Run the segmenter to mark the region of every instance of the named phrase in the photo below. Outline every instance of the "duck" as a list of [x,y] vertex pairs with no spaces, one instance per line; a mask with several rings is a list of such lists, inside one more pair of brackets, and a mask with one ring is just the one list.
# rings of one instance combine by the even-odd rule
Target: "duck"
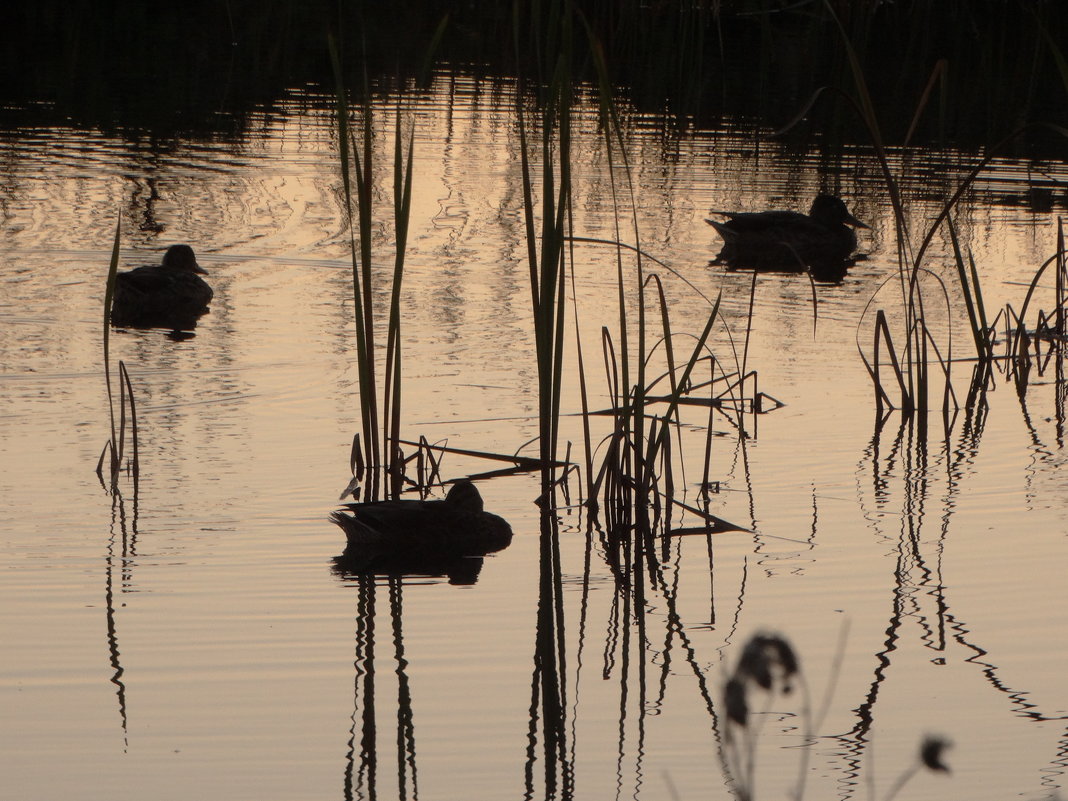
[[792,211],[771,211],[748,213],[713,211],[712,213],[727,217],[726,221],[706,219],[723,239],[724,245],[714,262],[734,267],[798,271],[811,267],[814,273],[821,271],[832,272],[846,264],[858,245],[854,228],[869,228],[866,224],[854,217],[840,198],[826,193],[815,196],[808,214]]
[[445,498],[438,500],[392,500],[346,504],[331,515],[331,520],[345,532],[347,542],[345,551],[336,561],[350,572],[380,571],[393,572],[434,572],[431,568],[468,557],[477,557],[501,550],[511,544],[512,530],[503,518],[485,511],[482,497],[474,483],[465,479],[454,482]]
[[116,274],[110,322],[117,327],[189,329],[195,327],[197,319],[208,311],[208,306],[214,295],[213,290],[201,276],[208,273],[197,263],[194,251],[189,245],[175,244],[168,248],[159,265],[145,266]]

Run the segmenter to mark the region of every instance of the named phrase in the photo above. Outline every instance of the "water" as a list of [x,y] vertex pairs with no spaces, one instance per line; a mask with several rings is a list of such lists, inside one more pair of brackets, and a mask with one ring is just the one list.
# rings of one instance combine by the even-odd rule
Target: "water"
[[[428,577],[372,592],[330,570],[344,537],[326,518],[348,478],[349,442],[359,426],[349,257],[329,99],[297,91],[237,141],[131,141],[64,127],[3,133],[0,389],[0,500],[2,767],[6,795],[22,799],[323,798],[398,796],[401,782],[425,798],[549,796],[542,736],[530,737],[538,594],[538,480],[525,474],[481,483],[487,508],[510,521],[516,536],[467,587]],[[821,186],[836,187],[873,230],[861,236],[866,258],[838,286],[820,285],[814,336],[811,286],[802,275],[759,278],[748,364],[759,371],[760,388],[787,405],[753,420],[744,443],[722,417],[716,423],[712,478],[723,483],[712,512],[752,530],[717,535],[711,581],[704,537],[678,537],[665,569],[666,586],[646,597],[640,631],[595,546],[587,572],[585,524],[577,508],[561,511],[568,701],[565,730],[577,797],[729,798],[717,754],[721,689],[750,633],[781,630],[798,649],[819,717],[806,797],[881,797],[912,760],[925,732],[951,737],[953,775],[919,774],[901,797],[1038,797],[1063,790],[1068,709],[1061,670],[1066,658],[1064,441],[1053,374],[1035,379],[1024,402],[1001,380],[982,427],[960,417],[946,445],[936,432],[927,451],[895,442],[897,418],[876,439],[871,388],[855,345],[865,304],[894,271],[893,224],[876,163],[861,149],[835,157],[754,141],[742,128],[676,135],[664,121],[629,113],[628,140],[643,246],[722,306],[740,348],[751,277],[707,265],[719,244],[702,218],[709,208],[806,207]],[[510,454],[536,436],[536,374],[520,202],[520,166],[507,84],[477,82],[457,74],[411,104],[405,118],[416,125],[415,192],[404,291],[405,434],[468,449]],[[121,217],[123,266],[154,262],[171,242],[192,243],[217,294],[193,339],[175,343],[158,331],[112,332],[112,358],[128,364],[138,402],[141,478],[109,496],[92,472],[109,432],[101,346],[103,284],[116,220]],[[999,160],[977,185],[959,225],[982,273],[989,309],[1020,304],[1031,274],[1055,249],[1055,213],[1024,204],[1031,164]],[[579,245],[576,296],[594,407],[606,405],[599,329],[616,326],[614,253],[604,246]],[[615,213],[592,105],[582,109],[576,143],[576,230],[587,237],[612,238]],[[794,786],[802,741],[797,697],[775,700],[762,718],[756,793],[775,798]],[[932,216],[940,186],[954,184],[971,162],[966,152],[898,152],[915,224]],[[699,333],[710,305],[662,269],[675,332]],[[388,171],[377,182],[376,267],[383,279],[393,270]],[[693,500],[706,416],[697,414],[683,479]],[[379,109],[378,164],[388,170],[393,101]],[[486,468],[476,460],[447,456],[448,477]],[[573,376],[565,389],[565,412],[580,408]],[[361,747],[367,719],[377,720],[377,745]],[[567,417],[564,438],[581,442],[577,418]],[[725,331],[715,330],[713,348],[729,353]],[[949,262],[937,254],[930,264],[950,277]],[[858,338],[871,342],[870,310]],[[1065,167],[1041,165],[1063,182]]]

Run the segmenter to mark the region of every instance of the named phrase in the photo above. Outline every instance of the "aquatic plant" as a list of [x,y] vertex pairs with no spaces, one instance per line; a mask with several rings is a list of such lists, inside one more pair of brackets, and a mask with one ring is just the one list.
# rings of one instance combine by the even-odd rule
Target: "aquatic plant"
[[370,90],[365,77],[358,142],[351,129],[350,114],[337,43],[330,39],[330,55],[335,68],[338,134],[345,215],[348,225],[352,272],[361,422],[368,474],[371,480],[370,496],[377,497],[379,479],[382,471],[389,477],[389,492],[398,493],[403,473],[403,458],[398,449],[402,403],[402,365],[400,300],[404,271],[405,253],[411,205],[414,126],[404,137],[402,108],[398,99],[394,132],[393,185],[393,218],[395,233],[394,267],[390,284],[384,370],[380,412],[376,345],[376,320],[382,313],[375,305],[372,241],[373,215],[373,188],[375,178],[373,112]]
[[[1068,131],[1057,126],[1024,125],[1004,136],[970,171],[943,203],[932,221],[916,237],[910,229],[902,188],[904,177],[893,174],[886,142],[861,60],[845,27],[828,0],[822,4],[837,26],[853,82],[853,94],[834,89],[852,108],[867,130],[894,216],[898,263],[897,273],[881,285],[868,302],[857,330],[857,349],[873,383],[877,419],[883,419],[885,409],[900,409],[903,415],[916,422],[922,436],[926,436],[929,410],[939,408],[947,430],[959,409],[952,373],[954,362],[952,329],[955,316],[946,282],[926,265],[925,257],[938,231],[944,226],[952,243],[955,272],[975,352],[971,386],[987,382],[994,357],[994,321],[988,320],[979,275],[972,256],[961,249],[952,218],[958,203],[987,165],[1012,141],[1036,127],[1048,127],[1068,137]],[[937,62],[917,103],[904,141],[907,145],[937,88],[946,81],[946,64]],[[879,305],[881,290],[894,284],[898,288],[901,315],[896,342],[888,313]],[[870,354],[860,340],[865,318],[875,308]],[[936,306],[943,309],[948,326],[945,335],[938,333],[931,317]],[[799,115],[783,131],[787,130],[803,118],[828,87],[823,87],[814,94]],[[883,372],[884,358],[888,363],[898,399],[895,404]]]
[[[807,741],[811,738],[812,723],[807,690],[796,654],[785,638],[776,634],[756,634],[746,643],[736,666],[724,685],[722,699],[726,717],[724,722],[721,756],[724,769],[742,801],[751,801],[755,796],[756,742],[760,727],[750,714],[751,694],[757,690],[773,695],[791,695],[795,684],[800,684],[803,694],[803,738]],[[802,798],[807,768],[808,749],[802,749],[802,759],[795,799]]]
[[[518,62],[527,49],[540,69],[533,79],[540,91],[537,105],[541,177],[539,205],[535,200],[529,124],[524,103],[530,83],[521,70],[515,99],[519,135],[524,228],[538,379],[538,446],[541,482],[539,548],[539,592],[531,698],[531,717],[525,777],[528,797],[534,796],[534,772],[540,728],[541,754],[546,798],[572,798],[574,775],[568,750],[565,629],[563,587],[559,534],[551,497],[557,481],[557,454],[560,423],[560,402],[563,377],[565,302],[565,240],[571,225],[571,145],[573,10],[570,0],[551,0],[543,9],[536,3],[528,8],[518,3],[513,7],[513,45]],[[540,232],[535,220],[540,217]]]
[[[707,512],[708,494],[703,513],[676,498],[674,472],[680,464],[672,446],[672,436],[680,436],[682,406],[706,406],[710,414],[705,434],[703,487],[708,488],[713,412],[733,409],[740,423],[746,386],[754,387],[749,410],[760,411],[755,374],[746,370],[748,327],[744,353],[733,369],[725,367],[709,348],[710,333],[721,323],[719,312],[720,298],[710,299],[675,271],[643,250],[637,215],[638,205],[611,78],[603,49],[591,31],[587,31],[598,80],[601,123],[615,227],[612,241],[576,238],[572,242],[589,242],[611,246],[615,254],[618,321],[614,335],[607,326],[602,328],[602,354],[610,401],[611,430],[602,442],[603,456],[596,468],[588,456],[587,503],[594,511],[603,504],[608,532],[629,532],[644,541],[643,549],[651,551],[653,533],[661,524],[669,528],[674,505],[696,514],[711,531],[739,528]],[[677,333],[673,329],[668,301],[661,276],[648,268],[650,262],[667,270],[708,303],[710,309],[701,333],[684,335],[693,341],[692,350],[680,355],[675,352]],[[629,208],[629,238],[623,232],[621,207]],[[698,372],[708,370],[708,380],[697,380]],[[651,372],[657,358],[662,370]],[[627,312],[632,306],[636,311],[636,321]],[[622,176],[623,186],[618,185],[616,175]]]
[[[585,464],[586,576],[598,545],[616,582],[610,630],[619,634],[606,649],[606,661],[620,648],[621,705],[629,693],[629,644],[638,649],[638,693],[645,693],[646,617],[653,595],[663,598],[669,610],[668,639],[680,639],[711,711],[714,704],[675,605],[675,592],[657,555],[669,547],[673,511],[678,507],[699,518],[701,534],[736,527],[708,513],[708,493],[704,511],[684,503],[685,481],[677,493],[675,472],[680,468],[681,409],[686,406],[707,407],[709,419],[703,456],[706,489],[711,454],[712,416],[718,412],[741,415],[743,386],[756,383],[740,365],[734,371],[722,368],[708,346],[712,330],[720,324],[718,299],[710,301],[703,330],[697,335],[675,331],[663,280],[647,267],[652,263],[674,272],[642,249],[629,163],[606,64],[596,37],[586,28],[587,41],[600,74],[601,123],[615,228],[611,241],[576,236],[571,228],[570,153],[570,53],[540,60],[550,67],[539,94],[539,142],[531,144],[526,106],[518,105],[526,241],[539,376],[539,422],[542,488],[539,564],[539,596],[526,780],[528,795],[534,794],[534,770],[540,765],[547,797],[572,798],[575,754],[573,711],[570,706],[559,523],[554,490],[567,494],[569,469],[560,477],[555,469],[560,427],[560,403],[566,308],[565,281],[576,287],[576,262],[586,245],[612,247],[615,257],[616,323],[601,327],[600,346],[609,403],[607,409],[592,409],[578,307],[572,306]],[[570,4],[561,1],[545,9],[561,30],[527,27],[536,41],[562,43],[571,41]],[[540,155],[541,183],[535,190],[532,163]],[[681,357],[676,350],[683,335],[693,342]],[[594,431],[602,427],[607,419],[607,433],[594,445]],[[582,636],[573,664],[582,670]],[[585,631],[585,586],[579,629]],[[639,719],[646,714],[646,703],[638,702]]]
[[[1010,307],[1005,310],[1006,318],[1014,321],[1011,331],[1005,333],[1008,344],[1008,357],[1018,369],[1029,362],[1028,356],[1030,347],[1042,341],[1048,342],[1053,349],[1062,353],[1068,341],[1068,270],[1066,259],[1063,219],[1058,218],[1056,246],[1056,252],[1039,267],[1028,286],[1020,311],[1015,313]],[[1025,322],[1033,299],[1047,270],[1050,266],[1054,267],[1054,278],[1052,292],[1052,309],[1036,309],[1034,322],[1030,327]]]
[[[103,485],[103,466],[106,458],[109,469],[109,486],[112,491],[116,489],[125,456],[136,484],[139,473],[138,439],[136,409],[132,384],[125,364],[120,360],[118,367],[119,391],[118,395],[119,419],[116,427],[115,398],[112,385],[110,355],[111,308],[113,300],[119,253],[121,226],[121,219],[116,225],[109,265],[103,307],[103,357],[110,426],[110,437],[103,447],[96,468],[97,475]],[[127,415],[127,405],[129,409],[130,443],[129,454],[126,449]]]
[[[516,7],[513,32],[516,52],[523,50],[521,31],[541,33],[544,37],[544,60],[549,75],[541,76],[542,90],[539,104],[540,204],[536,204],[531,162],[529,128],[524,102],[528,82],[521,73],[516,94],[516,111],[520,141],[523,214],[538,376],[539,453],[541,458],[543,494],[548,491],[554,480],[552,464],[556,459],[558,443],[563,356],[565,307],[565,262],[564,243],[570,224],[571,175],[570,170],[572,83],[571,77],[572,35],[571,3],[564,1],[549,3],[544,28],[539,29],[540,16],[532,10],[530,21],[521,21],[520,8]],[[536,217],[540,217],[541,231],[537,229]]]
[[[791,797],[796,801],[801,801],[804,795],[811,750],[808,746],[820,722],[814,720],[807,684],[797,654],[786,638],[777,633],[757,633],[747,641],[735,666],[723,686],[722,701],[725,717],[723,724],[720,756],[724,771],[741,801],[753,801],[756,797],[757,742],[764,714],[753,714],[755,695],[766,697],[760,711],[767,712],[775,699],[783,699],[794,694],[795,687],[800,691],[800,735],[806,746],[801,748],[796,785]],[[884,797],[884,801],[891,801],[921,769],[949,773],[943,757],[950,744],[945,737],[927,734],[922,740],[914,762],[900,774]],[[837,676],[837,667],[827,690],[830,694]]]

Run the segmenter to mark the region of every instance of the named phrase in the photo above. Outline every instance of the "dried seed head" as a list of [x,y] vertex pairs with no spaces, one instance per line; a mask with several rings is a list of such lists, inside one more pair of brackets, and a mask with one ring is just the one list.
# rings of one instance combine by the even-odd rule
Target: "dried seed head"
[[743,679],[750,679],[763,689],[770,691],[775,673],[781,676],[783,683],[783,693],[789,693],[791,689],[790,679],[799,672],[799,663],[793,648],[781,635],[758,634],[753,636],[744,647],[735,675]]
[[790,644],[781,635],[774,635],[767,638],[767,647],[774,652],[776,660],[782,670],[785,677],[788,679],[799,672],[799,662],[795,653]]
[[740,678],[754,680],[762,689],[770,690],[772,680],[771,671],[768,655],[764,645],[766,637],[757,634],[749,640],[744,649],[735,674]]
[[744,680],[734,677],[729,680],[724,690],[724,700],[728,718],[743,727],[747,725],[748,710]]
[[773,660],[781,670],[783,682],[783,692],[788,694],[792,687],[790,680],[799,672],[799,663],[796,655],[790,644],[782,636],[774,635],[767,638],[765,648],[773,654]]
[[942,736],[928,735],[921,744],[920,757],[923,764],[932,771],[938,771],[949,772],[949,768],[942,760],[943,752],[951,746],[951,742]]

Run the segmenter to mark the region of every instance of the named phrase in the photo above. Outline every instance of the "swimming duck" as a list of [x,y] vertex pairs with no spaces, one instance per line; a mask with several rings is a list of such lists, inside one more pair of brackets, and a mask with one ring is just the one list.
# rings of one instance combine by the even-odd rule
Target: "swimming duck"
[[[455,482],[444,500],[395,500],[347,504],[330,517],[346,533],[347,545],[341,558],[349,567],[376,570],[381,566],[410,565],[426,566],[470,556],[479,556],[503,549],[510,544],[512,532],[508,523],[500,517],[484,511],[483,499],[474,484],[467,479]],[[410,571],[398,568],[395,572],[427,572],[424,568]]]
[[111,324],[123,327],[189,329],[195,327],[197,318],[207,312],[207,307],[213,296],[213,289],[199,276],[208,274],[197,263],[193,249],[187,245],[177,244],[167,249],[160,265],[142,267],[116,275],[111,315]]
[[712,212],[728,217],[727,221],[706,220],[723,237],[724,245],[715,262],[737,267],[760,269],[801,270],[807,267],[826,271],[845,264],[857,246],[857,237],[852,227],[869,228],[850,214],[842,200],[832,195],[822,194],[815,198],[808,214],[790,211],[770,211],[754,213]]

